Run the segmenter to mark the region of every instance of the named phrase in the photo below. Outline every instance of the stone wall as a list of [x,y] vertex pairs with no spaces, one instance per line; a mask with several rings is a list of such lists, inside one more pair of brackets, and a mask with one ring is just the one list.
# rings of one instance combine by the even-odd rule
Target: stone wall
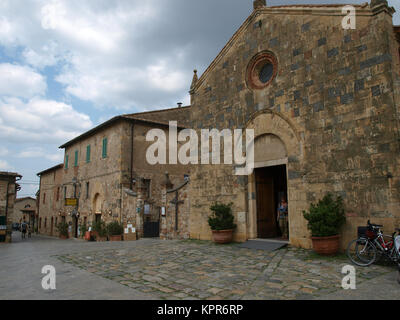
[[[256,11],[246,21],[199,80],[192,94],[191,118],[196,129],[207,128],[253,128],[258,136],[273,134],[285,143],[287,151],[289,216],[291,244],[309,248],[310,241],[302,211],[329,191],[344,197],[348,219],[343,231],[342,246],[356,236],[356,226],[366,224],[367,219],[384,224],[386,230],[390,231],[400,223],[399,194],[400,183],[398,154],[399,150],[398,114],[396,104],[399,98],[399,66],[398,43],[394,40],[393,27],[389,10],[384,7],[373,12],[368,6],[357,7],[357,29],[344,31],[340,25],[343,18],[340,7],[323,7],[263,8]],[[238,226],[234,240],[241,241],[254,237],[254,191],[252,185],[254,177],[233,176],[233,165],[203,165],[192,168],[190,190],[191,203],[190,232],[192,238],[211,239],[211,233],[207,224],[210,204],[215,201],[233,202]],[[278,60],[278,74],[269,86],[261,90],[250,89],[246,80],[247,68],[251,59],[263,50],[273,53]]]

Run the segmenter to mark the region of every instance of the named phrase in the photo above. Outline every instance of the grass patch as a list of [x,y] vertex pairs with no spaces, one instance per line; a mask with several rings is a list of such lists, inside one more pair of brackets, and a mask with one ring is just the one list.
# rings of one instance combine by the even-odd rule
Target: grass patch
[[346,254],[344,253],[339,253],[333,256],[326,256],[320,255],[315,252],[311,250],[310,250],[301,258],[304,260],[315,260],[334,261],[347,261],[349,260]]

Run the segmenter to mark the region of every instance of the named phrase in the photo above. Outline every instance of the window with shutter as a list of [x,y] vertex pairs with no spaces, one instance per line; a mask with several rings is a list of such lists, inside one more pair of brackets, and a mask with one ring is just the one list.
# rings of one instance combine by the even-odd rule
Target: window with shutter
[[77,167],[78,165],[78,151],[75,151],[75,161],[74,166]]
[[105,138],[104,137],[103,142],[102,157],[105,158],[107,157],[107,138]]
[[91,159],[91,146],[89,145],[87,146],[86,159],[86,163],[89,163]]

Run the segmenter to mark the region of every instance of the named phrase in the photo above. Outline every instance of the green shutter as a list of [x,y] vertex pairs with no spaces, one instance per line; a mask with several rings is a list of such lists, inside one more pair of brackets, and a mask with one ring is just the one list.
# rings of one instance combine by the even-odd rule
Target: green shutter
[[75,161],[74,166],[77,167],[78,165],[78,151],[75,151]]
[[103,142],[102,157],[105,158],[107,157],[107,138],[105,138],[104,137]]
[[68,169],[68,163],[69,157],[70,156],[66,155],[65,164],[65,169]]
[[91,158],[91,147],[89,144],[87,147],[86,160],[86,162],[89,163]]

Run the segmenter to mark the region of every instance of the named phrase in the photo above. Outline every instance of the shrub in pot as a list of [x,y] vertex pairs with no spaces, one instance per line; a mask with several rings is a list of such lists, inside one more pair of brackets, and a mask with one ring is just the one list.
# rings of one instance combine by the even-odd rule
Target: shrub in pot
[[234,217],[232,213],[232,203],[226,204],[216,203],[210,207],[210,208],[213,213],[208,219],[209,226],[211,227],[214,242],[222,244],[232,242],[233,236],[233,232],[236,228],[236,225],[234,223]]
[[122,239],[122,235],[124,230],[123,225],[116,221],[113,221],[107,225],[107,232],[109,236],[110,241],[121,241]]
[[60,223],[56,225],[56,229],[59,233],[59,237],[62,239],[67,239],[69,235],[68,231],[69,225],[65,222],[60,222]]
[[92,227],[93,235],[97,242],[98,241],[107,241],[107,231],[105,222],[100,220],[101,221],[94,222],[92,225]]
[[322,255],[333,255],[337,253],[339,249],[340,239],[339,233],[341,228],[346,221],[345,212],[344,210],[343,199],[339,196],[335,198],[332,194],[328,193],[316,204],[311,204],[309,210],[310,211],[303,211],[304,218],[308,221],[308,228],[311,232],[314,251]]

